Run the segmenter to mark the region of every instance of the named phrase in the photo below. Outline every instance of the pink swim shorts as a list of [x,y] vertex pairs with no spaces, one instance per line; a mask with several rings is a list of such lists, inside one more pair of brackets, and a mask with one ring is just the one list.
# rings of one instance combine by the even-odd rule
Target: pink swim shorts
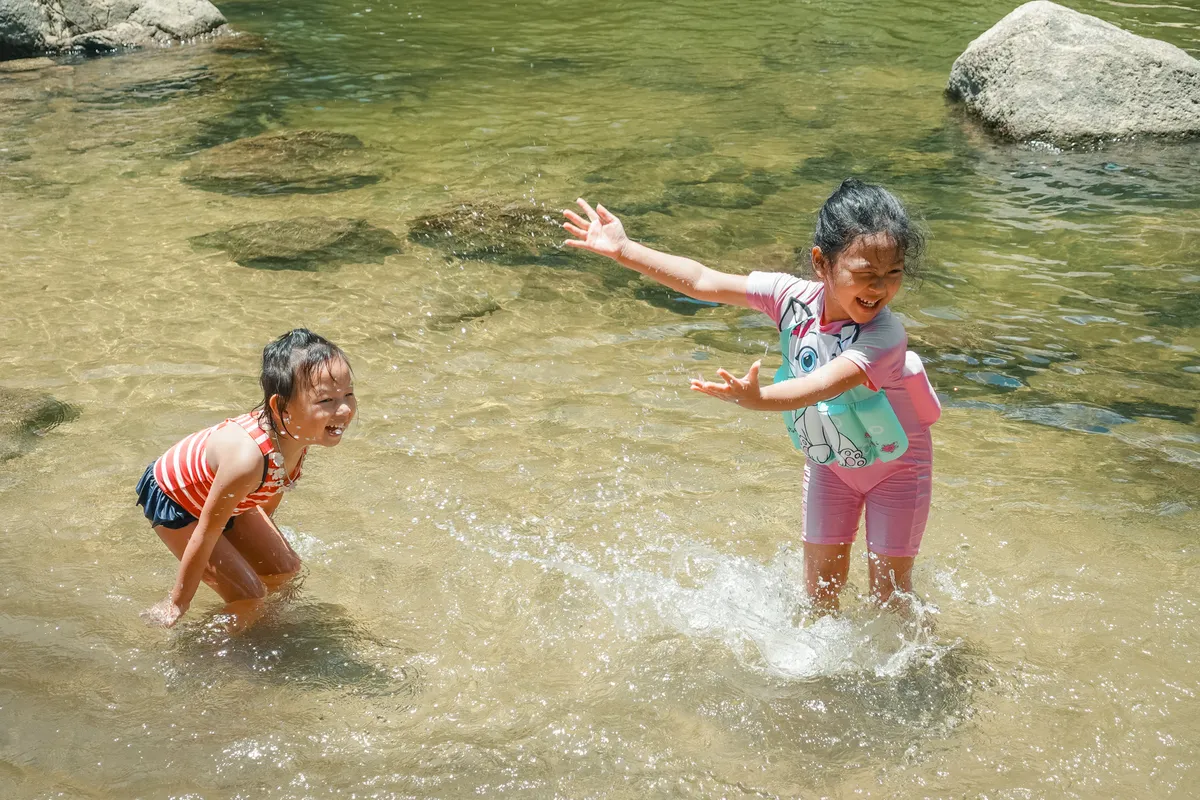
[[917,555],[929,514],[932,484],[932,447],[929,429],[910,435],[908,451],[898,460],[878,463],[854,470],[805,462],[803,492],[803,541],[815,544],[848,544],[854,541],[864,507],[866,511],[866,537],[870,552],[893,557],[912,557]]

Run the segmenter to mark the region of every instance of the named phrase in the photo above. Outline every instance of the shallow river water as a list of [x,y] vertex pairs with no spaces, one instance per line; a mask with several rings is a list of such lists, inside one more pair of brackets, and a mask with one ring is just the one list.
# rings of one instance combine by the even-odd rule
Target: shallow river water
[[[486,3],[322,0],[220,4],[242,39],[86,60],[0,76],[0,390],[48,394],[65,417],[0,445],[0,798],[616,797],[1192,797],[1200,784],[1200,608],[1200,147],[1127,143],[1093,153],[995,144],[941,96],[953,57],[1012,7],[996,2]],[[689,375],[778,363],[776,333],[762,315],[689,303],[595,257],[534,245],[560,209],[582,194],[622,215],[633,236],[731,271],[797,269],[820,201],[850,174],[886,183],[922,214],[932,239],[924,276],[894,302],[947,408],[937,426],[934,507],[915,574],[922,624],[910,627],[867,606],[859,548],[841,617],[812,620],[802,599],[798,515],[801,462],[775,417],[748,414],[687,392]],[[255,404],[257,360],[265,341],[302,323],[339,342],[352,357],[361,414],[338,449],[315,451],[277,516],[307,564],[253,628],[233,636],[206,587],[176,630],[148,629],[137,614],[166,595],[177,565],[133,505],[133,486],[145,465],[181,436]],[[295,130],[350,134],[362,143],[311,166],[341,177],[318,184],[195,181],[197,165],[235,139]],[[248,261],[196,238],[244,224],[298,218],[360,219],[377,243],[297,264]],[[1200,55],[1200,13],[1194,5],[1089,1],[1072,6]],[[498,245],[420,234],[422,218],[466,208],[513,221]]]

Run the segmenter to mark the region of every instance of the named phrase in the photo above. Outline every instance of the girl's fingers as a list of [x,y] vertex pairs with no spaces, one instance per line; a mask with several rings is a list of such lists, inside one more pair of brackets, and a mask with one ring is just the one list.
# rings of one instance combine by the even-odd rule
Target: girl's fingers
[[727,384],[735,385],[739,379],[738,379],[726,370],[722,368],[717,371],[718,376],[722,378]]
[[578,198],[577,203],[585,212],[590,220],[595,221],[599,221],[599,216],[593,208],[582,198]]
[[590,249],[585,241],[578,239],[568,239],[563,242],[563,246],[586,249]]
[[596,209],[601,221],[606,224],[616,221],[616,217],[612,214],[601,204],[597,204]]
[[569,232],[581,239],[586,239],[588,234],[586,230],[569,223],[564,223],[562,227]]
[[584,221],[579,215],[572,211],[568,210],[564,210],[563,213],[566,218],[572,223],[585,229],[589,227],[589,223]]
[[731,387],[727,384],[720,384],[712,382],[704,381],[700,379],[692,379],[691,382],[692,387],[697,389],[706,393],[728,393]]
[[692,390],[725,402],[736,402],[736,399],[733,395],[726,392],[716,391],[702,387],[694,386],[693,385]]

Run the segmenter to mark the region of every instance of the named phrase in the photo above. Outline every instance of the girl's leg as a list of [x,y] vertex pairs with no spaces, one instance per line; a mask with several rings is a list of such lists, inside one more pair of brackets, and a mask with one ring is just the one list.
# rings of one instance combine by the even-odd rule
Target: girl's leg
[[[202,578],[226,603],[263,598],[268,591],[254,569],[223,534],[216,543]],[[197,522],[183,528],[175,529],[160,526],[153,529],[177,558],[181,560]]]
[[872,597],[880,604],[888,603],[895,591],[912,593],[911,574],[927,522],[930,508],[932,485],[932,470],[928,432],[922,437],[910,437],[910,452],[915,458],[899,465],[893,473],[872,487],[866,496],[866,533],[869,551],[869,568]]
[[864,502],[863,495],[840,479],[831,468],[805,462],[803,491],[804,551],[806,590],[814,605],[821,611],[836,611],[838,607],[838,596],[845,584],[849,569],[851,547],[856,534]]
[[[301,564],[299,557],[267,514],[260,508],[255,508],[234,518],[234,524],[224,535],[260,577],[280,576],[285,579],[299,571]],[[277,585],[281,580],[271,581]]]
[[894,592],[912,593],[911,574],[916,557],[899,557],[870,552],[868,558],[870,587],[873,600],[881,605],[887,604],[892,598]]
[[840,544],[816,544],[805,541],[804,546],[804,562],[807,593],[815,608],[824,612],[836,612],[839,608],[839,595],[846,582],[848,576],[852,543]]

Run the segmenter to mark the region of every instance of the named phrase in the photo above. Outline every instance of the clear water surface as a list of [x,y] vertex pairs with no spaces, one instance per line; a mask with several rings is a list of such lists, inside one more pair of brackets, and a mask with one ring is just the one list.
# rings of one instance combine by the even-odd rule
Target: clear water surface
[[[42,393],[70,406],[63,425],[20,435],[0,466],[0,795],[6,798],[609,797],[1188,797],[1200,781],[1197,658],[1200,333],[1200,150],[1194,145],[1126,144],[1091,153],[996,144],[944,101],[942,91],[953,57],[1011,7],[997,2],[612,3],[320,0],[221,4],[243,39],[86,60],[0,77],[0,390]],[[408,233],[428,214],[514,207],[536,222],[583,194],[621,213],[634,236],[729,270],[796,269],[820,201],[848,174],[885,182],[922,213],[933,239],[925,277],[895,301],[948,409],[938,426],[935,507],[915,577],[926,606],[917,629],[875,614],[860,599],[866,569],[857,557],[842,619],[808,620],[799,591],[799,461],[777,421],[689,395],[687,377],[776,358],[769,322],[743,310],[692,305],[594,257],[525,245],[520,234],[471,252]],[[137,615],[168,590],[176,565],[131,504],[142,468],[180,436],[254,404],[256,358],[268,338],[303,323],[340,342],[353,357],[362,414],[339,449],[316,452],[278,515],[307,563],[303,577],[252,630],[231,636],[207,588],[175,631],[147,629]],[[275,130],[352,134],[363,145],[311,168],[358,176],[334,187],[220,191],[187,179],[216,146]],[[400,248],[316,261],[304,270],[254,268],[192,239],[240,225],[301,217],[348,219],[395,236]],[[1200,13],[1193,4],[1085,1],[1072,6],[1200,54]]]

